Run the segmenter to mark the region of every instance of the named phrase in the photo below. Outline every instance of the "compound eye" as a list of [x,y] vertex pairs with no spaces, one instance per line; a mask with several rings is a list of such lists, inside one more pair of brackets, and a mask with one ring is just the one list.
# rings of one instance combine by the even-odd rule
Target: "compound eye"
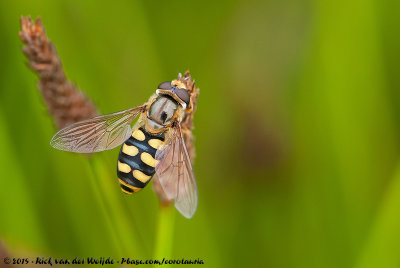
[[190,101],[190,97],[189,93],[186,90],[182,88],[179,88],[175,90],[175,94],[184,102],[187,104],[185,105],[189,105]]
[[169,81],[161,83],[158,87],[158,89],[162,89],[167,90],[171,88],[171,83],[172,82]]

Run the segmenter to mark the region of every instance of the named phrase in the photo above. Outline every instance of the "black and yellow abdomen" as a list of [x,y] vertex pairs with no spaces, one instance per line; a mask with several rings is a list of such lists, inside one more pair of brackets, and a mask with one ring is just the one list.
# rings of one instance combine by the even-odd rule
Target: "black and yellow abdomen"
[[157,149],[161,147],[164,143],[164,133],[156,134],[151,134],[142,127],[141,128],[134,130],[131,136],[122,146],[119,154],[117,171],[122,191],[128,194],[131,194],[139,191],[147,185],[155,173],[155,167],[156,163],[155,156]]

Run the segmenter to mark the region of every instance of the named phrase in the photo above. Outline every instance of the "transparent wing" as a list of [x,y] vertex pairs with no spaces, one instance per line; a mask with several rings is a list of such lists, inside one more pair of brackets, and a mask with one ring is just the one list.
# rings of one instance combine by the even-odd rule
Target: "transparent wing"
[[167,204],[171,204],[173,201],[173,199],[169,199],[165,193],[162,186],[161,186],[157,173],[155,173],[152,178],[152,183],[153,189],[156,193],[160,201],[160,204],[167,205]]
[[89,153],[112,149],[120,145],[130,137],[132,130],[130,124],[137,115],[142,111],[145,106],[144,105],[119,112],[99,116],[72,124],[58,131],[52,138],[50,143],[55,149],[80,153]]
[[166,140],[166,144],[156,152],[156,160],[160,161],[156,167],[156,171],[160,183],[168,199],[174,199],[176,208],[181,214],[187,218],[191,218],[194,214],[197,208],[198,198],[196,182],[191,163],[185,144],[183,140],[180,126],[178,124],[174,127],[172,127]]

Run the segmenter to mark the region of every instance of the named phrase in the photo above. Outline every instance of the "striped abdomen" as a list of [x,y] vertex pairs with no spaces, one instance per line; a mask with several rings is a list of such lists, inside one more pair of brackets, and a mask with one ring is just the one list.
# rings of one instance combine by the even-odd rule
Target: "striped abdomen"
[[128,194],[131,194],[140,190],[145,187],[155,173],[155,156],[157,149],[161,147],[164,143],[164,133],[158,134],[150,134],[142,127],[133,131],[132,135],[122,146],[119,155],[117,172],[122,191]]

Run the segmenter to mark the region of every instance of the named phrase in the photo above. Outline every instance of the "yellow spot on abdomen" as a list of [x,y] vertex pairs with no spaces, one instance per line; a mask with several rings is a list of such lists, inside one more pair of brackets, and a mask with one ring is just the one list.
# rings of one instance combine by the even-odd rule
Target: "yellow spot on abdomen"
[[132,137],[140,141],[144,141],[145,140],[145,136],[143,132],[139,129],[137,129],[132,133]]
[[147,152],[143,152],[140,157],[141,157],[141,160],[146,164],[152,167],[155,167],[155,159],[148,153]]
[[165,143],[162,140],[156,139],[150,139],[148,142],[150,146],[154,148],[154,149],[158,149]]
[[122,163],[119,161],[118,162],[118,170],[125,173],[129,173],[131,170],[130,166],[128,164]]
[[144,183],[148,183],[146,182],[152,177],[150,176],[149,176],[138,170],[133,170],[133,172],[132,173],[135,178],[140,181]]
[[[141,190],[142,190],[142,188],[136,187],[129,184],[120,179],[119,178],[119,182],[120,184],[125,186],[133,190],[133,192],[137,192]],[[132,193],[128,192],[122,188],[120,189],[126,193],[130,194]]]
[[131,146],[124,144],[122,148],[122,152],[128,155],[133,156],[137,155],[139,152],[138,148],[134,146]]

